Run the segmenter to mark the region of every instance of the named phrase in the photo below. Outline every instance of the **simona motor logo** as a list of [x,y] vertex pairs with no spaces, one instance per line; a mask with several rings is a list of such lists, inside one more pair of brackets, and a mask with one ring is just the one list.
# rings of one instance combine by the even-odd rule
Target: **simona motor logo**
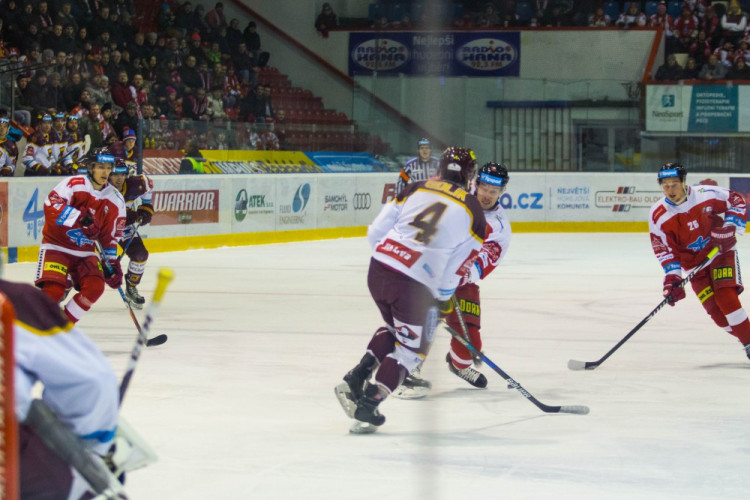
[[386,71],[393,70],[407,63],[410,57],[409,49],[403,44],[395,40],[387,38],[375,38],[365,41],[353,48],[351,56],[352,61],[372,71]]
[[518,54],[516,50],[513,46],[502,40],[493,38],[480,38],[467,43],[458,48],[456,54],[457,60],[466,66],[475,70],[488,71],[494,71],[505,67],[511,64],[518,58]]

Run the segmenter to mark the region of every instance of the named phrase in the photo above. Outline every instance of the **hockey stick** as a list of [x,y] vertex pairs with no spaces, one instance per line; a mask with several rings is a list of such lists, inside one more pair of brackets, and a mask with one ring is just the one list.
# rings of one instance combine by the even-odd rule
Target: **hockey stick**
[[138,230],[140,226],[140,222],[135,222],[133,226],[133,233],[126,244],[123,248],[122,254],[118,257],[118,261],[121,261],[127,250],[136,236],[138,236]]
[[143,328],[139,328],[139,336],[131,352],[129,363],[120,386],[120,406],[132,377],[144,344],[147,345],[148,334],[164,295],[167,287],[174,277],[173,270],[166,268],[161,268],[158,274],[157,283],[152,300],[149,305],[146,316]]
[[[568,368],[571,370],[592,370],[596,368],[600,365],[626,342],[630,338],[637,332],[665,306],[672,297],[668,295],[644,318],[623,338],[611,349],[597,361],[590,361],[586,362],[572,359],[568,360]],[[719,250],[717,246],[709,252],[705,259],[686,276],[677,286],[683,287],[686,284],[714,258]]]
[[472,354],[477,356],[509,383],[509,386],[517,390],[526,398],[544,412],[551,413],[589,414],[590,409],[586,406],[582,405],[564,406],[552,406],[544,404],[538,400],[509,375],[496,365],[482,352],[476,349],[471,343],[466,341],[461,335],[448,325],[444,325],[449,333],[466,347],[467,347]]
[[[122,285],[117,289],[129,312],[130,316],[134,323],[139,333],[139,336],[142,335],[142,329],[137,319],[130,303],[122,289]],[[105,257],[101,244],[98,240],[94,240],[95,245],[101,261],[109,273],[113,272],[111,266]],[[167,341],[167,337],[165,334],[161,334],[145,341],[147,346],[157,346],[163,344]]]

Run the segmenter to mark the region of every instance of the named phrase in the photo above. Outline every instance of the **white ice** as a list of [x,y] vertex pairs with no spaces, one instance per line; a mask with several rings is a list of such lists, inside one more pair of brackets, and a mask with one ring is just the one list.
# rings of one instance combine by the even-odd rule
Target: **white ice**
[[[750,363],[738,341],[712,324],[693,294],[673,308],[666,307],[595,371],[575,372],[566,369],[568,359],[598,360],[660,302],[662,274],[645,233],[635,234],[517,234],[502,266],[482,284],[484,353],[542,402],[552,405],[589,405],[590,415],[544,414],[485,365],[490,388],[477,391],[447,371],[444,359],[449,339],[441,330],[422,372],[434,385],[427,399],[407,401],[391,398],[380,406],[388,421],[375,435],[349,435],[349,424],[332,391],[345,372],[358,362],[372,333],[382,322],[365,286],[369,254],[363,238],[152,254],[141,291],[150,298],[159,266],[172,267],[177,276],[166,296],[152,332],[169,334],[167,345],[143,351],[122,411],[158,453],[160,462],[128,476],[127,487],[132,499],[324,499],[328,500],[391,499],[750,499]],[[121,375],[137,333],[117,294],[110,289],[79,325],[98,343]],[[31,282],[35,263],[6,265],[6,279]],[[748,264],[750,244],[740,241],[740,257]]]

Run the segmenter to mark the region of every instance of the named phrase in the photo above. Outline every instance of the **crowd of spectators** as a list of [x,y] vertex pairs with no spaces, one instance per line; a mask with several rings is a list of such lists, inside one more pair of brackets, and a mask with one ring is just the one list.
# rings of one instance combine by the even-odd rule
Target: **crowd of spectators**
[[[667,57],[655,79],[660,80],[703,79],[747,79],[747,66],[750,62],[750,27],[739,0],[713,2],[706,0],[652,1],[556,0],[447,0],[430,3],[418,0],[381,0],[370,4],[369,14],[372,29],[405,29],[450,26],[457,28],[568,27],[618,27],[624,29],[662,26],[665,32],[666,48],[665,55],[684,54],[680,59]],[[718,68],[711,56],[718,58]]]
[[3,98],[12,94],[15,120],[22,126],[36,127],[43,116],[61,113],[78,118],[81,129],[90,134],[92,148],[120,139],[125,129],[137,129],[141,119],[145,148],[180,149],[189,141],[210,149],[230,148],[235,144],[249,144],[258,149],[279,149],[281,139],[272,131],[276,118],[271,101],[271,89],[258,78],[269,55],[261,51],[261,41],[253,21],[241,27],[239,19],[227,19],[220,1],[208,12],[188,1],[168,0],[161,4],[157,19],[158,31],[148,32],[140,31],[134,0],[2,0],[0,11],[0,76],[5,84]]

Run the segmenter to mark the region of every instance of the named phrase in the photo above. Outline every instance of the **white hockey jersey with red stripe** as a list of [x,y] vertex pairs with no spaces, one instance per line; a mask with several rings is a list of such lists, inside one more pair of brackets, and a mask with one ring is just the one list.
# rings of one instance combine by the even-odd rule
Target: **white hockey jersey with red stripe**
[[391,202],[385,205],[368,230],[368,241],[373,251],[373,258],[427,286],[438,300],[447,300],[454,293],[461,277],[467,273],[484,241],[487,229],[484,213],[476,198],[458,185],[447,181],[428,180],[410,184]]
[[63,179],[50,193],[44,203],[45,222],[41,249],[53,249],[81,257],[95,255],[94,242],[84,236],[77,221],[83,210],[90,210],[100,230],[98,238],[104,249],[107,258],[117,258],[117,244],[125,225],[125,202],[119,191],[109,183],[101,190],[96,190],[86,174]]
[[[649,222],[652,247],[656,256],[666,273],[681,274],[681,269],[688,270],[693,268],[701,262],[712,248],[710,243],[712,227],[732,224],[736,226],[736,234],[744,234],[747,217],[746,199],[739,193],[716,186],[699,185],[687,187],[687,200],[677,206],[664,197],[652,206]],[[723,214],[723,219],[718,216]]]
[[484,211],[485,217],[490,230],[480,251],[477,258],[471,267],[470,272],[465,281],[467,283],[475,283],[489,275],[500,263],[505,256],[510,245],[511,235],[511,227],[505,211],[498,203],[494,208]]

